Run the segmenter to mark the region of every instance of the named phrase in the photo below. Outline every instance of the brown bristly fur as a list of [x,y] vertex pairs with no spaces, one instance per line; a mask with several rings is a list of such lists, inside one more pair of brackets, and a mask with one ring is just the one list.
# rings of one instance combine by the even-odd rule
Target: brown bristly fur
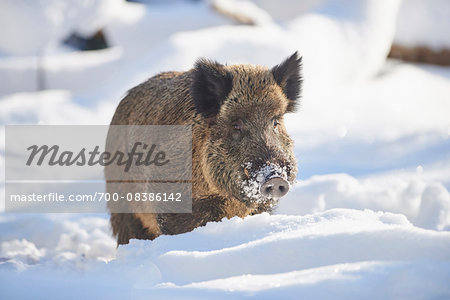
[[[127,244],[131,238],[144,239],[153,239],[162,234],[177,234],[190,231],[209,222],[237,216],[242,217],[271,210],[274,203],[269,202],[261,203],[249,201],[242,193],[240,184],[244,178],[248,177],[248,171],[241,166],[247,161],[253,161],[255,169],[267,161],[288,167],[288,180],[292,183],[295,179],[297,168],[293,148],[293,144],[284,127],[283,116],[286,112],[294,111],[301,85],[300,68],[301,60],[296,53],[286,61],[272,69],[259,66],[245,65],[224,66],[215,62],[202,59],[198,61],[194,69],[186,72],[166,72],[153,77],[129,91],[125,98],[121,101],[111,122],[112,125],[192,125],[192,214],[111,213],[111,226],[119,244]],[[238,133],[233,129],[237,121],[245,128]],[[276,129],[272,122],[276,119],[279,125]]]

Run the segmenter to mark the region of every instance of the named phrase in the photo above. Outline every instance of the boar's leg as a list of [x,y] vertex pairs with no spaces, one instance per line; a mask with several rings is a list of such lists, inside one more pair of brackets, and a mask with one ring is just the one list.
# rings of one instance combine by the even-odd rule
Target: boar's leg
[[199,199],[193,199],[192,213],[160,214],[158,217],[158,221],[162,234],[170,234],[168,235],[178,234],[191,231],[197,227],[206,225],[209,222],[218,222],[225,218],[231,218],[235,216],[244,217],[251,213],[251,209],[247,207],[244,203],[237,200],[231,200],[218,195],[214,195]]
[[113,231],[113,235],[117,237],[117,244],[128,244],[130,239],[154,239],[160,234],[155,234],[151,232],[143,226],[141,219],[134,214],[130,213],[112,213],[110,218],[111,226]]

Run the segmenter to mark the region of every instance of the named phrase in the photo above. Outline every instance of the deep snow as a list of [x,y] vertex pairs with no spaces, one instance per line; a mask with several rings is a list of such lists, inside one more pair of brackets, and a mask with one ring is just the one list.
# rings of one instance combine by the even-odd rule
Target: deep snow
[[[233,298],[396,299],[450,299],[450,259],[450,68],[409,64],[385,59],[392,40],[403,38],[415,44],[445,45],[447,36],[442,34],[447,4],[435,0],[420,20],[427,23],[427,39],[422,31],[406,30],[418,1],[331,0],[289,1],[275,7],[271,1],[256,0],[246,6],[244,13],[259,19],[257,27],[240,26],[210,10],[206,3],[176,1],[148,6],[118,1],[107,10],[102,9],[106,1],[84,1],[36,2],[24,1],[2,1],[0,12],[0,124],[107,124],[121,98],[127,89],[160,71],[189,69],[197,57],[204,56],[226,63],[257,63],[273,67],[297,49],[303,55],[305,85],[300,112],[286,117],[287,128],[294,140],[299,166],[298,181],[277,208],[274,215],[265,214],[216,222],[179,236],[162,236],[154,241],[134,241],[117,249],[109,227],[107,214],[20,214],[0,213],[0,288],[4,299],[29,298],[57,299],[64,298],[125,298],[190,299]],[[75,52],[59,45],[58,41],[74,29],[87,33],[94,31],[103,25],[112,48],[90,52]],[[43,75],[46,90],[38,91],[38,68]],[[0,142],[0,166],[4,168],[5,144]],[[4,206],[4,183],[0,187],[0,208]],[[4,141],[4,129],[0,129],[0,140]],[[9,31],[15,24],[17,32]]]
[[[59,298],[60,294],[69,298],[98,297],[120,298],[124,297],[170,299],[203,299],[237,297],[253,297],[267,299],[278,297],[293,299],[300,297],[318,297],[322,299],[347,299],[363,297],[369,299],[444,299],[450,295],[450,289],[447,284],[450,273],[450,233],[425,230],[413,226],[403,215],[365,210],[335,209],[304,216],[263,214],[242,219],[236,217],[219,223],[210,223],[206,226],[176,237],[162,236],[152,242],[133,240],[129,245],[119,247],[115,259],[106,264],[91,258],[96,255],[103,260],[105,254],[113,255],[111,243],[98,245],[98,240],[108,240],[102,232],[107,220],[94,217],[85,217],[75,222],[69,217],[64,218],[38,217],[47,221],[41,225],[52,224],[61,232],[51,234],[59,239],[58,245],[49,253],[24,241],[2,242],[2,256],[15,256],[15,259],[4,262],[0,271],[4,294],[8,299],[20,296],[27,298],[37,295],[43,298]],[[2,230],[11,231],[11,225],[17,224],[17,221],[2,221]],[[42,233],[42,227],[31,229],[36,234]],[[33,217],[21,217],[21,221],[33,221]],[[38,244],[49,238],[35,237]],[[20,228],[17,234],[23,234],[25,228]],[[94,230],[90,229],[94,224],[100,227]],[[91,253],[90,249],[97,249],[98,253]],[[77,253],[70,252],[76,248]]]

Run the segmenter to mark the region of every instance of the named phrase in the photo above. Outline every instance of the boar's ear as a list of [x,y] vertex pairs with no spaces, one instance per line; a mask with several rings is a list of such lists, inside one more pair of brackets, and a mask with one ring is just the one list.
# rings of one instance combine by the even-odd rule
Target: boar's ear
[[287,109],[287,112],[294,112],[296,108],[297,104],[297,98],[300,96],[302,80],[301,75],[301,66],[302,58],[298,56],[298,52],[296,52],[280,64],[272,68],[272,73],[274,78],[279,86],[281,87],[289,102]]
[[196,62],[193,74],[193,82],[191,88],[191,92],[196,110],[206,118],[210,118],[215,116],[232,88],[232,76],[224,67],[224,66],[216,62],[201,58]]

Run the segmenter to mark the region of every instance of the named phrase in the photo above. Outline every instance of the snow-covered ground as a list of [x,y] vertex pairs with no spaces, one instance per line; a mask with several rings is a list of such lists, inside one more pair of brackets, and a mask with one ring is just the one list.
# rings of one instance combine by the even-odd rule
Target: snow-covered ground
[[447,29],[450,28],[450,18],[448,17],[450,13],[450,2],[443,0],[431,0],[427,1],[415,0],[404,0],[400,9],[397,22],[395,39],[395,43],[406,47],[422,46],[429,47],[436,51],[450,48],[450,36]]
[[[2,243],[2,256],[12,256],[24,262],[15,267],[5,262],[0,270],[2,281],[2,293],[7,299],[20,298],[40,298],[44,299],[81,298],[192,299],[241,298],[254,297],[258,299],[296,299],[300,298],[339,299],[448,299],[450,291],[448,284],[450,273],[450,233],[427,230],[413,226],[403,215],[365,210],[334,209],[306,216],[264,214],[241,219],[236,217],[219,223],[214,223],[179,236],[162,236],[152,242],[133,240],[130,245],[120,247],[115,255],[113,244],[105,235],[107,220],[96,217],[60,217],[22,216],[14,221],[4,221],[1,225],[23,223],[41,223],[39,228],[8,228],[15,236],[24,234],[47,246],[40,248],[23,239]],[[108,263],[101,262],[113,256],[117,257]],[[55,237],[60,241],[49,241]]]
[[[303,55],[305,87],[300,111],[287,117],[287,128],[294,140],[299,166],[298,182],[281,202],[274,215],[265,214],[213,223],[182,235],[162,236],[151,242],[135,240],[117,249],[109,227],[108,214],[22,214],[0,213],[0,286],[2,299],[121,298],[151,299],[271,298],[345,299],[450,299],[450,68],[409,64],[385,59],[393,38],[415,41],[444,46],[448,37],[440,26],[450,19],[450,12],[442,1],[430,1],[429,10],[421,14],[428,27],[426,34],[408,28],[407,23],[417,10],[411,9],[418,1],[340,0],[284,1],[284,5],[274,6],[272,1],[259,0],[247,1],[243,13],[255,17],[257,26],[238,25],[216,13],[201,1],[170,1],[146,5],[116,1],[114,5],[105,10],[105,1],[55,1],[43,2],[9,0],[0,2],[0,124],[108,124],[120,99],[127,89],[158,72],[168,70],[188,70],[200,55],[226,63],[252,63],[274,66],[297,49]],[[59,45],[58,41],[74,30],[84,33],[94,32],[101,25],[112,48],[89,52],[77,52]],[[5,167],[5,144],[0,142],[0,166]],[[0,210],[4,207],[4,183],[0,183]],[[234,10],[240,0],[227,4]],[[5,140],[2,127],[0,141]]]

